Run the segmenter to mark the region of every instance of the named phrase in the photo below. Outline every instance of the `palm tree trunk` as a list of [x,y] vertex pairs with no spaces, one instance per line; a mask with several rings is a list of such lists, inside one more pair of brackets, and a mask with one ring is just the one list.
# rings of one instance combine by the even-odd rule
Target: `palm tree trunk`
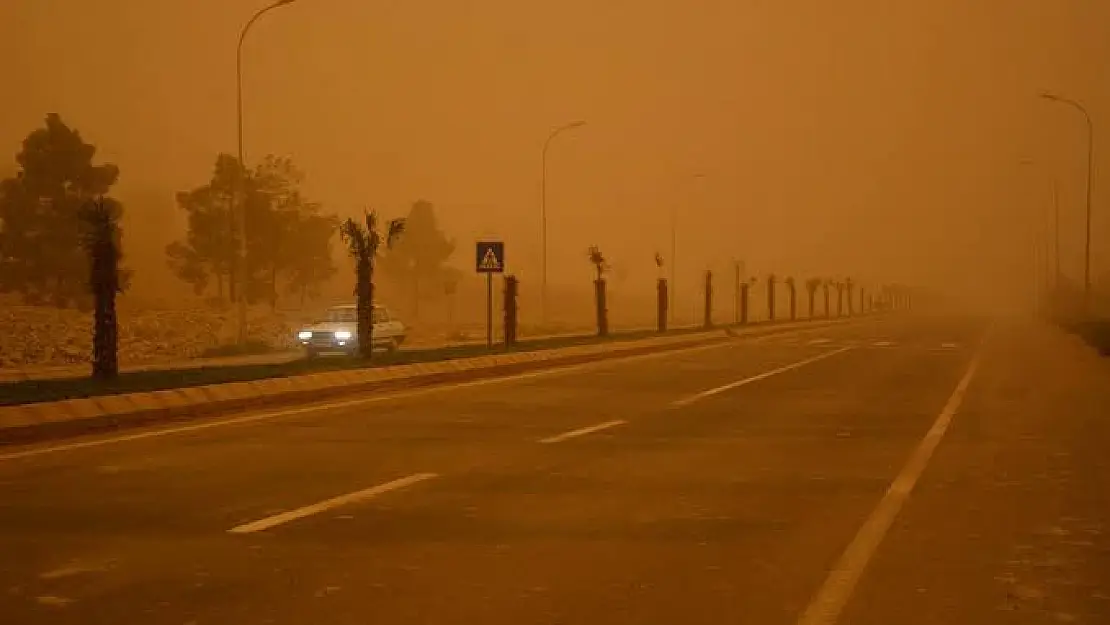
[[608,326],[606,288],[606,281],[600,278],[595,281],[595,299],[598,336],[604,337],[608,335]]
[[372,357],[372,331],[373,326],[372,317],[373,288],[371,259],[367,256],[358,258],[356,270],[356,309],[358,348],[359,356],[368,359]]

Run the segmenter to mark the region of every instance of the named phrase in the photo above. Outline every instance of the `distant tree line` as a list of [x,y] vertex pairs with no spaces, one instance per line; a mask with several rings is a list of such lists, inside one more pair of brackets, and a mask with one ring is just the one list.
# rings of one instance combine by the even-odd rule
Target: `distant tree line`
[[[239,281],[234,278],[240,241],[234,220],[237,196],[245,209],[245,294],[249,303],[275,306],[282,296],[296,297],[301,303],[319,296],[323,286],[338,272],[333,246],[341,220],[305,196],[301,188],[305,176],[290,158],[269,155],[253,168],[245,169],[233,155],[217,155],[210,179],[202,185],[176,194],[176,204],[186,215],[187,228],[182,237],[165,248],[166,261],[175,275],[211,304],[222,305],[238,298]],[[92,203],[109,212],[118,245],[124,206],[110,195],[121,173],[116,165],[94,163],[97,149],[55,114],[49,114],[44,126],[29,132],[16,156],[16,172],[0,181],[0,294],[13,294],[32,305],[92,308],[94,289],[89,288],[90,262],[86,216]],[[453,294],[462,272],[447,266],[456,246],[438,227],[433,204],[422,200],[414,203],[405,217],[406,235],[394,247],[382,249],[381,270],[383,277],[397,287],[410,304],[413,316],[418,315],[421,298]],[[118,292],[127,289],[133,271],[117,264]]]

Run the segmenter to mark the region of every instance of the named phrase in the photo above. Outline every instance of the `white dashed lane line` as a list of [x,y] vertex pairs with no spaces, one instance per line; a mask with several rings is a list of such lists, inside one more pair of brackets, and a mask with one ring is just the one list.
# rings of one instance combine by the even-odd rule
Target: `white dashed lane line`
[[396,480],[361,490],[331,498],[323,501],[254,521],[236,526],[227,532],[234,534],[246,534],[264,531],[271,528],[347,505],[368,500],[388,492],[404,488],[438,476],[433,473],[418,473]]

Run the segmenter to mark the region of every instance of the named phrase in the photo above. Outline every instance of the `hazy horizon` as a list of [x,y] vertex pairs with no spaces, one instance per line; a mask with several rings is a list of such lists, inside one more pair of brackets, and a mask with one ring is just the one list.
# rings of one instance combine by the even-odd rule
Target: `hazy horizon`
[[[266,16],[251,33],[244,50],[247,161],[272,153],[291,156],[307,175],[307,193],[344,217],[370,206],[398,215],[419,198],[433,202],[444,229],[460,243],[453,264],[471,270],[472,240],[490,235],[506,239],[510,266],[528,283],[538,282],[540,150],[550,129],[580,118],[588,125],[558,137],[549,154],[548,208],[551,281],[570,284],[589,278],[586,248],[597,243],[623,273],[650,288],[656,250],[670,256],[670,209],[679,207],[679,288],[693,288],[695,274],[742,258],[752,273],[855,276],[866,282],[895,281],[938,289],[971,302],[1023,306],[1031,300],[1033,214],[1047,221],[1052,177],[1059,179],[1064,272],[1081,277],[1085,129],[1077,112],[1035,98],[1045,88],[1085,102],[1096,121],[1094,256],[1097,275],[1110,267],[1108,227],[1099,167],[1109,86],[1099,60],[1110,55],[1110,5],[1078,1],[933,1],[893,6],[870,2],[744,2],[516,3],[499,0],[448,3],[299,0]],[[98,161],[117,163],[123,172],[114,193],[127,202],[128,252],[163,277],[160,251],[184,220],[173,207],[173,193],[205,184],[218,152],[235,152],[234,47],[237,30],[263,2],[243,0],[105,0],[95,4],[63,0],[13,0],[0,7],[0,52],[12,68],[0,123],[0,175],[9,171],[24,136],[55,111],[99,148]]]

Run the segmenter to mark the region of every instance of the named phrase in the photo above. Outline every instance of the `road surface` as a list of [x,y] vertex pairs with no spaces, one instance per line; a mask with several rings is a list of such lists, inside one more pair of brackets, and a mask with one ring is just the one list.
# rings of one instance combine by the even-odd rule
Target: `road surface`
[[116,624],[589,624],[922,625],[1110,622],[1110,460],[1110,366],[1072,339],[1047,328],[965,319],[899,319],[738,341],[719,346],[389,395],[364,395],[285,413],[242,413],[196,424],[25,448],[0,448],[0,624]]

